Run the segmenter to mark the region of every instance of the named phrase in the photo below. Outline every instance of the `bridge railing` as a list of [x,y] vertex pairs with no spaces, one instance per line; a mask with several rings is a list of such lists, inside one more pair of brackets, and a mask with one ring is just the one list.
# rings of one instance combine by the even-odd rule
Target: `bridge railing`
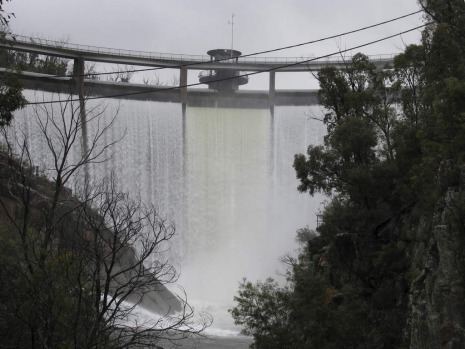
[[117,49],[113,48],[88,45],[75,44],[62,41],[51,40],[37,37],[32,37],[20,35],[10,35],[12,34],[6,36],[6,41],[15,42],[48,48],[52,48],[76,51],[77,52],[82,52],[98,54],[103,54],[119,56],[135,57],[153,59],[160,59],[178,61],[190,61],[209,62],[211,57],[204,55],[190,55],[170,53],[165,53],[146,51],[139,51],[123,49]]
[[[192,55],[169,53],[154,52],[148,51],[141,51],[103,47],[88,45],[75,44],[62,41],[51,40],[37,37],[32,37],[14,34],[6,34],[4,38],[12,43],[16,42],[46,48],[53,48],[73,51],[77,53],[82,52],[94,54],[107,55],[126,57],[135,57],[147,59],[173,61],[178,62],[193,63],[210,62],[210,57],[205,55]],[[228,60],[219,63],[223,63],[227,64],[234,63],[237,58],[238,63],[248,64],[284,64],[291,64],[310,60],[314,63],[343,63],[344,59],[337,55],[325,58],[313,60],[316,57],[266,57],[262,56],[252,57],[243,57],[233,58],[233,63]],[[381,55],[368,56],[371,60],[380,61],[388,61],[394,58],[395,54],[383,54]],[[350,61],[350,57],[346,57],[346,61]]]
[[[315,62],[339,62],[350,61],[352,57],[348,56],[342,58],[339,56],[336,55],[323,58],[318,58],[315,56],[286,57],[245,57],[243,58],[239,57],[238,60],[239,62],[250,63],[263,63],[267,64],[274,63],[291,63],[312,61]],[[377,55],[369,55],[370,60],[392,60],[395,56],[395,54],[381,54]]]

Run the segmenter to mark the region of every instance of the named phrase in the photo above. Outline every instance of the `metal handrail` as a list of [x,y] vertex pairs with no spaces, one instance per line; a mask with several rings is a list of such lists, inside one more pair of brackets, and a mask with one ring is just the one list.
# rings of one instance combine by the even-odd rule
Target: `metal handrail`
[[[97,54],[101,54],[150,59],[166,60],[178,62],[205,63],[210,63],[210,57],[205,55],[180,54],[145,51],[141,51],[103,47],[88,45],[84,45],[69,43],[65,42],[21,35],[6,33],[5,39],[12,42],[17,42],[36,45],[42,47],[55,48]],[[267,64],[290,64],[313,59],[315,57],[243,57],[234,58],[233,63],[228,60],[216,63],[231,64],[239,63]],[[393,59],[396,54],[382,54],[369,56],[370,60],[377,61],[389,61]],[[312,63],[322,63],[330,62],[334,63],[343,62],[343,59],[336,57],[329,57],[327,58],[314,60]]]

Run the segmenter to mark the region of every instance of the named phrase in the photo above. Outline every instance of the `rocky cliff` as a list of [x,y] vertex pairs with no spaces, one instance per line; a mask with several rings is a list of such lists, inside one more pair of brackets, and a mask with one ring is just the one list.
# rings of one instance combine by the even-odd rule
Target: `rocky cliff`
[[423,217],[412,235],[410,256],[411,260],[411,267],[409,272],[412,277],[409,289],[408,329],[409,349],[455,349],[464,348],[465,342],[465,242],[464,227],[465,217],[463,207],[465,182],[462,181],[458,186],[448,188],[445,195],[438,201],[432,217]]

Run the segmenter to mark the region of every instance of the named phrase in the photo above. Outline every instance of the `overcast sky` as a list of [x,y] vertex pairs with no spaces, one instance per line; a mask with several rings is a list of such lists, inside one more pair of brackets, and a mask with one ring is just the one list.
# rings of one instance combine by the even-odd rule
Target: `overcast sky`
[[[62,40],[74,43],[148,51],[194,54],[203,54],[211,48],[229,48],[231,44],[231,27],[228,23],[233,12],[235,14],[234,47],[245,54],[311,40],[368,25],[418,10],[417,0],[228,0],[36,0],[13,0],[6,8],[17,16],[11,23],[12,31],[18,34],[30,35]],[[357,45],[418,26],[422,21],[422,15],[416,15],[388,25],[316,45],[308,46],[273,54],[273,56],[305,57],[327,53]],[[419,41],[419,31],[387,42],[367,47],[363,52],[371,54],[400,52],[405,44]]]

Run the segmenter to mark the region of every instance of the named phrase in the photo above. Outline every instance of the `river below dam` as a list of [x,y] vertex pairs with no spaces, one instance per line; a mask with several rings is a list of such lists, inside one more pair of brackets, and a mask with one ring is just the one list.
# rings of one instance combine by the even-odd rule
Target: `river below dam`
[[[322,144],[324,133],[322,122],[314,119],[322,115],[321,107],[277,107],[273,118],[268,109],[238,109],[188,107],[184,119],[180,104],[122,100],[104,100],[102,119],[108,123],[115,116],[113,124],[104,135],[103,142],[119,141],[103,153],[106,161],[90,166],[90,178],[96,182],[114,173],[122,190],[146,203],[155,205],[160,213],[176,226],[176,234],[171,243],[168,255],[180,274],[178,282],[172,289],[176,292],[186,292],[188,301],[196,310],[210,313],[215,320],[206,334],[226,336],[224,347],[238,348],[247,346],[250,340],[235,336],[241,331],[234,324],[227,310],[233,305],[233,298],[243,277],[255,281],[270,276],[282,278],[285,269],[279,258],[296,251],[295,233],[297,229],[307,226],[314,228],[316,224],[316,214],[321,207],[322,197],[298,193],[295,172],[292,166],[294,154],[305,152],[309,144]],[[47,169],[48,158],[45,144],[38,131],[32,105],[16,112],[13,128],[27,137],[35,164],[42,169]],[[48,93],[25,91],[29,100],[47,100],[57,97]],[[198,348],[209,348],[207,339]],[[87,108],[92,109],[92,101]]]

